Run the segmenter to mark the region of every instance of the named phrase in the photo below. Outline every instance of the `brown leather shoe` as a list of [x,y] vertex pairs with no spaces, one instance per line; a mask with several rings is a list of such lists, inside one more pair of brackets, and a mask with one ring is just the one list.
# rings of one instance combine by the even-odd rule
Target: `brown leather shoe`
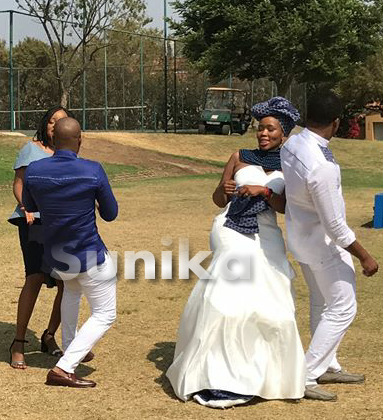
[[91,351],[89,351],[86,356],[85,356],[81,362],[84,363],[90,362],[94,357],[94,353]]
[[86,380],[82,378],[78,378],[74,373],[66,373],[66,376],[60,375],[51,369],[47,374],[47,378],[45,384],[53,386],[65,386],[69,387],[82,388],[95,387],[96,383],[90,380]]

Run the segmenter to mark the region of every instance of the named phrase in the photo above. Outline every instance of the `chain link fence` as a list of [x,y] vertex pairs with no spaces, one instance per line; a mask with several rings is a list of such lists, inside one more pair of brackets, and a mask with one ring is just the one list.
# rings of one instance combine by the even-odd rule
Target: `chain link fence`
[[[182,42],[168,39],[166,44],[161,36],[135,34],[113,30],[104,35],[108,46],[96,53],[91,64],[73,86],[68,97],[68,106],[85,130],[175,131],[196,129],[203,104],[206,88],[213,85],[207,75],[197,72],[182,55]],[[0,62],[0,130],[35,130],[39,121],[45,110],[59,103],[59,88],[48,41],[44,32],[35,18],[14,12],[2,12],[0,16],[0,23],[6,25],[8,20],[9,38],[1,41]],[[268,80],[241,81],[231,77],[219,83],[219,85],[247,90],[249,105],[276,95],[276,86]],[[303,118],[305,114],[305,86],[293,84],[287,96],[299,109]],[[31,33],[23,36],[17,34],[20,29],[31,28]],[[68,79],[79,70],[75,65],[68,73]],[[17,39],[16,44],[10,41]],[[80,54],[77,61],[81,62]]]

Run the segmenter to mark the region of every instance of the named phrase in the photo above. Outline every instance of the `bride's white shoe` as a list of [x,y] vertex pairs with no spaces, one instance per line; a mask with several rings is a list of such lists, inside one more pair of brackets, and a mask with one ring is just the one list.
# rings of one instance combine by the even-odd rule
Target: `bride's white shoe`
[[251,400],[254,397],[240,398],[236,399],[220,400],[213,400],[215,399],[205,400],[201,395],[197,394],[196,393],[193,397],[194,400],[200,404],[211,408],[220,408],[222,409],[229,408],[236,405],[244,404]]

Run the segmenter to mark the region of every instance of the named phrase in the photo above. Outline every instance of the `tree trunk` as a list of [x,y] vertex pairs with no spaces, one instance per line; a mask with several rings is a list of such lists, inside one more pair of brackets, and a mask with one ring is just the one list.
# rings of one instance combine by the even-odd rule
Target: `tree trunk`
[[63,88],[61,91],[60,100],[60,106],[67,108],[68,104],[68,99],[69,93],[67,89]]
[[275,80],[275,81],[277,88],[277,92],[278,96],[281,96],[286,97],[286,95],[292,82],[293,78],[293,77],[289,75],[285,75],[280,78],[281,79]]
[[285,97],[289,86],[280,85],[280,84],[276,82],[277,90],[277,95],[280,96]]

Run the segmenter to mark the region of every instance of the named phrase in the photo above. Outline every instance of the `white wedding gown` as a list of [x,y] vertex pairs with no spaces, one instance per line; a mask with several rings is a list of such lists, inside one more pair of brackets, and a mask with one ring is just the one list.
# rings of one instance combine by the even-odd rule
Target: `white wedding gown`
[[[257,396],[267,399],[297,399],[304,396],[306,370],[304,354],[296,325],[291,283],[294,273],[286,257],[284,241],[276,220],[276,213],[270,209],[258,214],[259,234],[242,234],[224,226],[229,205],[214,219],[211,235],[211,248],[214,253],[212,262],[208,269],[213,279],[200,279],[196,284],[189,298],[181,318],[174,359],[166,374],[170,381],[176,395],[184,401],[197,392],[206,389],[217,389],[245,395]],[[266,185],[278,194],[284,190],[283,174],[277,170],[267,175],[260,166],[249,165],[237,171],[235,178],[237,185]],[[250,280],[229,280],[221,276],[220,258],[228,252],[251,254],[253,270]]]

